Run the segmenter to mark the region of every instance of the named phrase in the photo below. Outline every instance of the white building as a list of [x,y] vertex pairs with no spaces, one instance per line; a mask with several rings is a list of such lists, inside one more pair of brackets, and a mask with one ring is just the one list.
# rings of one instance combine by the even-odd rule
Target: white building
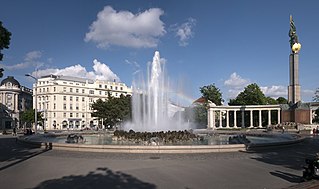
[[8,77],[2,80],[0,84],[0,129],[10,129],[15,127],[19,128],[21,126],[20,123],[20,113],[25,110],[28,109],[32,108],[32,90],[23,86],[21,86],[19,82],[12,76],[8,76]]
[[[127,86],[123,83],[97,80],[93,80],[74,77],[66,76],[48,75],[37,79],[37,86],[34,83],[33,90],[37,89],[37,93],[33,92],[37,97],[37,110],[42,113],[44,120],[44,128],[49,130],[54,129],[81,129],[98,125],[98,120],[91,116],[91,104],[99,99],[106,100],[109,91],[113,97],[119,97],[121,94],[126,95],[132,95],[132,88]],[[33,105],[35,106],[35,101]]]

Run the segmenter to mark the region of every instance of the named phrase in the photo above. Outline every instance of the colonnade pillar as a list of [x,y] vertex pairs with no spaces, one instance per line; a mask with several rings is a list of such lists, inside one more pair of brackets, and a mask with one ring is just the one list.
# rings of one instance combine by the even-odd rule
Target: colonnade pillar
[[268,125],[271,125],[271,110],[268,110]]
[[253,127],[253,110],[250,110],[250,127]]
[[236,112],[238,111],[234,110],[234,128],[237,128],[237,114],[236,116],[237,113]]
[[261,129],[262,125],[262,112],[263,111],[259,110],[259,126]]
[[219,128],[222,128],[222,110],[220,110],[219,119]]
[[242,128],[245,128],[244,112],[246,111],[243,110],[241,111],[242,115],[241,113],[242,117]]
[[226,110],[226,127],[229,128],[229,112],[230,111]]

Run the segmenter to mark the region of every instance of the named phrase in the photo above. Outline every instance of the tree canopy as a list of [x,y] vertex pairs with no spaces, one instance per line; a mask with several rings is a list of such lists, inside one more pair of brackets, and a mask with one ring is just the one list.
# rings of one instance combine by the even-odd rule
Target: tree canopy
[[235,99],[230,99],[229,105],[263,105],[267,104],[267,99],[266,97],[261,90],[259,86],[255,83],[254,83],[245,87],[244,91],[240,93],[239,94]]
[[288,100],[286,98],[282,97],[278,97],[276,100],[278,104],[287,104],[288,102]]
[[222,93],[221,93],[219,88],[216,87],[215,84],[211,84],[211,85],[200,87],[200,92],[202,93],[202,97],[204,97],[208,102],[208,100],[216,104],[217,105],[222,105],[222,103],[224,100],[222,98]]
[[[0,20],[0,61],[2,61],[3,57],[3,55],[1,51],[5,48],[6,49],[8,49],[10,44],[11,34],[6,28],[2,26],[2,22]],[[0,79],[3,75],[3,70],[4,72],[3,68],[0,68]]]
[[96,117],[101,120],[103,120],[103,124],[107,126],[113,127],[119,123],[123,121],[127,120],[131,118],[131,96],[127,95],[127,96],[122,95],[118,98],[116,98],[110,95],[110,93],[109,92],[108,97],[104,102],[103,100],[99,99],[95,102],[92,105],[93,113],[91,113],[92,117]]
[[[22,112],[21,115],[20,119],[21,119],[22,124],[26,123],[27,124],[33,124],[35,121],[35,110],[33,109],[29,109],[27,110]],[[39,122],[43,122],[43,120],[41,112],[37,112],[37,121]]]

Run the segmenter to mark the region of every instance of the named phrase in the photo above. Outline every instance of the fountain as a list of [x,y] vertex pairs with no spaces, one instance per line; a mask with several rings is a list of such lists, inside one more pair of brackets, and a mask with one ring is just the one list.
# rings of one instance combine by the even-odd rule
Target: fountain
[[165,72],[165,66],[163,62],[160,58],[160,54],[157,50],[154,55],[153,60],[150,66],[148,75],[147,82],[144,81],[142,75],[138,80],[133,82],[132,113],[132,122],[124,125],[124,130],[145,131],[160,131],[177,130],[181,130],[190,129],[190,125],[182,120],[180,116],[172,117],[168,116],[169,107],[170,103],[168,99],[169,95],[168,91],[169,87],[168,77],[166,77]]
[[91,151],[98,152],[114,152],[137,153],[203,153],[233,151],[243,151],[250,147],[255,147],[268,145],[272,146],[281,144],[284,145],[301,141],[298,137],[287,135],[271,135],[262,134],[246,136],[247,132],[241,133],[217,133],[210,130],[205,130],[203,134],[190,131],[190,125],[182,120],[180,116],[168,116],[170,103],[169,100],[169,83],[165,73],[165,67],[160,58],[160,53],[156,51],[148,72],[147,82],[144,82],[143,77],[133,83],[132,112],[132,122],[124,123],[123,130],[118,130],[114,132],[82,133],[63,133],[59,134],[55,133],[49,134],[25,136],[18,139],[24,142],[40,145],[46,148],[69,150]]

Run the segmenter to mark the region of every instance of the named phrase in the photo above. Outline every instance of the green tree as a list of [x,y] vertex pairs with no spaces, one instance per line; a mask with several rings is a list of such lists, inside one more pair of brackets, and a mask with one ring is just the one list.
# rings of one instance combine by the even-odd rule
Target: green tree
[[[10,44],[11,34],[6,28],[2,26],[2,22],[0,20],[0,61],[2,61],[3,57],[3,55],[1,51],[5,48],[6,49],[8,49]],[[0,79],[3,75],[4,68],[0,68]]]
[[[29,109],[27,110],[22,112],[20,116],[20,119],[22,124],[31,125],[35,122],[35,110],[33,109]],[[41,113],[42,112],[37,112],[37,121],[39,122],[43,122],[43,117]]]
[[286,98],[282,97],[278,97],[276,100],[278,104],[287,104],[288,102],[288,100]]
[[220,89],[215,86],[215,84],[211,84],[211,85],[200,87],[200,91],[202,95],[206,100],[207,102],[208,100],[216,104],[217,105],[222,105],[222,103],[224,100],[222,98],[222,92],[221,94]]
[[271,97],[266,97],[265,101],[266,99],[266,104],[269,105],[274,105],[279,103],[273,98]]
[[263,105],[267,104],[267,99],[261,90],[259,86],[255,83],[254,83],[245,87],[244,91],[240,93],[239,94],[235,99],[230,99],[229,105]]
[[95,102],[92,105],[93,113],[91,113],[92,117],[96,117],[101,120],[102,120],[104,125],[113,127],[119,123],[127,120],[131,119],[131,96],[127,95],[127,96],[122,95],[118,98],[116,98],[110,95],[110,93],[109,92],[108,97],[104,102],[103,100],[99,99]]

